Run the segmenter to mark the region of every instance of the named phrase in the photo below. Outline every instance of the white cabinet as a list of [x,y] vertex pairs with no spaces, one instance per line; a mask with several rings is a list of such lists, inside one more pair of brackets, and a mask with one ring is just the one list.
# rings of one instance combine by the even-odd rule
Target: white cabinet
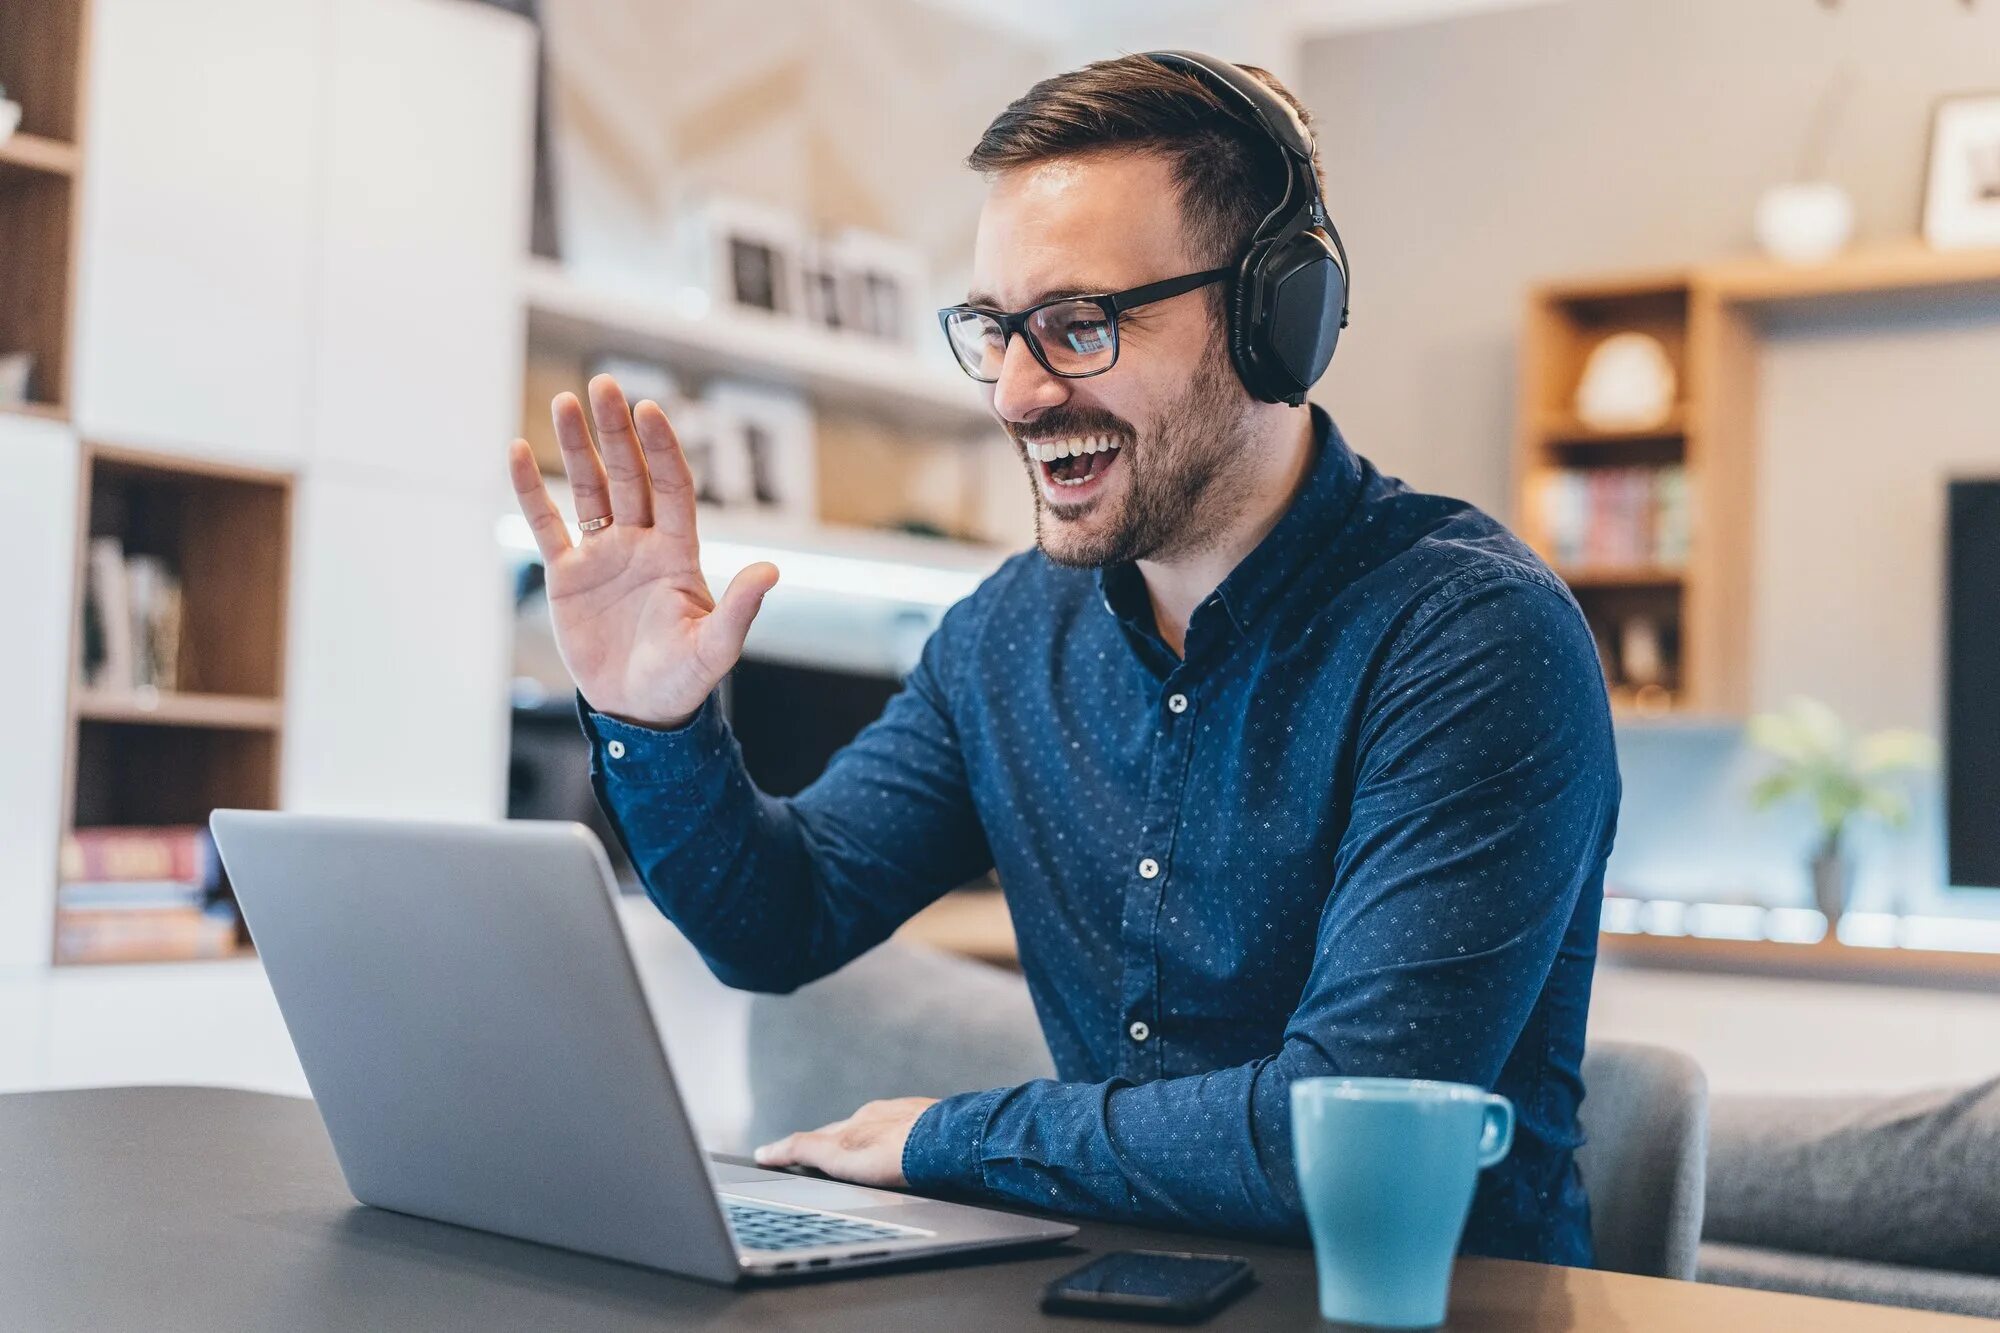
[[284,807],[299,811],[408,817],[494,819],[504,814],[509,634],[509,577],[495,539],[495,500],[486,496],[322,472],[300,491],[283,787]]
[[79,462],[76,438],[66,424],[0,412],[0,531],[6,534],[12,576],[5,583],[7,645],[0,652],[0,844],[0,971],[46,962],[51,944],[58,829],[61,811]]
[[457,0],[333,0],[326,121],[312,453],[314,464],[358,464],[409,477],[494,491],[504,475],[505,445],[518,431],[524,321],[518,287],[519,258],[528,251],[535,49],[532,28],[511,14]]
[[308,451],[299,487],[283,805],[317,812],[490,819],[504,814],[511,603],[494,521],[508,502],[504,452],[518,425],[525,325],[516,276],[528,239],[535,46],[531,26],[511,14],[460,0],[329,0],[321,229],[315,264],[315,354]]
[[304,456],[309,401],[312,250],[323,175],[315,133],[324,78],[323,57],[315,50],[325,24],[326,0],[96,0],[93,17],[75,347],[74,416],[84,438],[291,464]]

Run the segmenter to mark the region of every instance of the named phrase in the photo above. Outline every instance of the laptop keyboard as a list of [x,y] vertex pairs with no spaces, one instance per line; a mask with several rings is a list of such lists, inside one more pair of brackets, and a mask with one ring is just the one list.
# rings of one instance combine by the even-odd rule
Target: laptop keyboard
[[779,1251],[898,1238],[923,1234],[911,1228],[874,1223],[832,1214],[784,1208],[725,1196],[720,1200],[737,1243],[748,1250]]

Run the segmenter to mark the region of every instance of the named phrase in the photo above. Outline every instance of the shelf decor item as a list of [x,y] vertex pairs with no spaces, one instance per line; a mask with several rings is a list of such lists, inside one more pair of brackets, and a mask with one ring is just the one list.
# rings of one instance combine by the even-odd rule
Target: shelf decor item
[[1927,244],[1940,250],[2000,246],[2000,92],[1945,98],[1937,107],[1933,121],[1929,154],[1927,190],[1923,210],[1923,234]]
[[24,109],[19,102],[8,99],[4,83],[0,85],[0,142],[4,142],[11,137],[18,127]]
[[1815,905],[1826,918],[1829,938],[1850,900],[1853,869],[1845,836],[1859,819],[1870,816],[1895,829],[1908,825],[1911,803],[1896,775],[1928,770],[1936,761],[1936,743],[1921,733],[1899,728],[1857,737],[1823,701],[1797,697],[1782,711],[1755,716],[1749,723],[1749,737],[1757,747],[1778,759],[1778,765],[1755,784],[1750,794],[1752,807],[1761,810],[1796,797],[1810,803],[1818,834],[1808,867]]
[[742,199],[719,197],[707,200],[680,219],[678,227],[683,269],[691,294],[704,309],[688,311],[696,315],[711,310],[749,311],[796,318],[805,310],[800,285],[801,263],[806,247],[806,230],[797,218],[786,211]]
[[1585,363],[1576,392],[1574,410],[1578,418],[1591,429],[1607,431],[1652,429],[1664,423],[1672,414],[1676,396],[1676,379],[1671,359],[1660,340],[1647,333],[1629,330],[1612,334],[1594,347]]
[[1827,181],[1808,181],[1774,185],[1760,196],[1754,215],[1754,230],[1760,245],[1773,258],[1793,264],[1816,264],[1828,260],[1845,248],[1854,231],[1854,208],[1850,196],[1839,186]]

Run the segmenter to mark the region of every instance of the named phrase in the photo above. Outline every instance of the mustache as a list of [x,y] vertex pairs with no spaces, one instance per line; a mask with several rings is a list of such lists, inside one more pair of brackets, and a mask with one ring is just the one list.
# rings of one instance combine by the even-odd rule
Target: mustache
[[1015,442],[1022,444],[1051,442],[1083,435],[1107,435],[1127,443],[1136,437],[1136,431],[1126,422],[1110,413],[1096,410],[1059,410],[1037,417],[1033,422],[1007,426],[1008,433]]

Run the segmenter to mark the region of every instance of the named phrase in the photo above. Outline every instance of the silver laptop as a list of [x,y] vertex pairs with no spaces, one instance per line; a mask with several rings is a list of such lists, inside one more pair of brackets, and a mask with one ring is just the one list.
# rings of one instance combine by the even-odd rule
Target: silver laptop
[[584,826],[569,823],[437,824],[217,810],[210,824],[351,1193],[362,1203],[725,1283],[953,1252],[1061,1241],[1076,1227],[712,1160],[698,1148],[618,923],[614,883],[601,846]]

